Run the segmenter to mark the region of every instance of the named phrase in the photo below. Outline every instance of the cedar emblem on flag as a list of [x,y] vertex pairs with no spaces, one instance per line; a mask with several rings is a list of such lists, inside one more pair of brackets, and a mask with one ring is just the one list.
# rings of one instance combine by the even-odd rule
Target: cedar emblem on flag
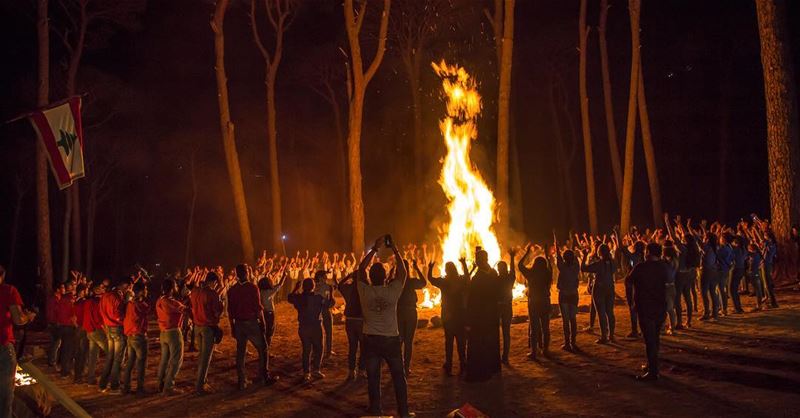
[[37,111],[30,115],[30,119],[39,139],[46,150],[50,166],[61,190],[71,186],[75,180],[84,177],[83,136],[81,121],[81,97],[72,97],[67,102],[52,108]]

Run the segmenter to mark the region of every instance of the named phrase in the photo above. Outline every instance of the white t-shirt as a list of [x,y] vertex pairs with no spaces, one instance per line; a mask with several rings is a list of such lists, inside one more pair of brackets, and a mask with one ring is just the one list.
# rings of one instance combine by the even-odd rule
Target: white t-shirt
[[393,337],[399,335],[397,320],[397,302],[402,292],[405,280],[401,277],[390,282],[385,286],[374,286],[366,283],[360,280],[357,281],[357,287],[362,309],[364,320],[363,333],[367,335],[376,335]]

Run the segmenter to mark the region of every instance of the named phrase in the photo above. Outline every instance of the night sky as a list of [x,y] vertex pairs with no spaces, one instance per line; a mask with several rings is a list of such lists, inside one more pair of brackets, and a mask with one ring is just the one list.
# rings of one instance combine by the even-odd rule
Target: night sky
[[[199,188],[192,263],[229,264],[238,261],[240,246],[220,135],[213,64],[213,36],[209,23],[213,3],[199,0],[151,0],[134,28],[101,27],[109,36],[86,52],[79,76],[79,92],[88,92],[84,115],[89,153],[113,153],[115,166],[110,187],[97,212],[95,271],[103,275],[123,274],[134,264],[182,267],[191,188],[190,163],[193,152]],[[763,84],[755,6],[752,0],[644,1],[641,19],[644,78],[665,210],[689,217],[734,221],[753,212],[768,217],[768,189]],[[512,132],[517,142],[525,223],[517,228],[531,239],[545,239],[554,226],[561,233],[588,228],[578,101],[578,0],[517,0],[512,96]],[[321,62],[344,66],[346,47],[341,1],[307,1],[288,33],[277,85],[278,139],[287,249],[345,249],[349,239],[343,232],[341,203],[347,192],[335,179],[341,156],[337,155],[331,106],[309,88],[310,75]],[[401,243],[435,237],[434,225],[444,214],[444,197],[435,182],[444,148],[437,128],[444,111],[437,78],[426,64],[422,74],[425,138],[430,163],[426,202],[415,202],[411,153],[413,129],[409,89],[396,48],[390,44],[384,61],[367,91],[362,142],[367,237],[390,231]],[[245,2],[235,2],[225,21],[227,66],[233,118],[256,248],[268,247],[271,235],[263,62],[253,42]],[[490,1],[455,0],[461,14],[458,24],[442,27],[426,53],[426,62],[442,58],[463,65],[478,79],[485,104],[473,156],[490,185],[494,182],[497,73],[491,28],[481,11]],[[0,158],[0,190],[4,203],[0,212],[0,263],[8,265],[17,174],[28,187],[22,202],[16,264],[10,281],[20,283],[35,276],[35,233],[33,171],[34,135],[26,121],[0,126],[0,137],[6,150]],[[0,119],[6,120],[32,108],[35,102],[36,39],[33,4],[4,0],[0,9],[4,64],[0,70]],[[619,221],[608,152],[596,26],[600,1],[590,1],[589,17],[588,81],[600,225],[606,231]],[[626,1],[610,0],[608,39],[619,146],[623,147],[630,67],[630,32]],[[578,207],[574,226],[559,192],[554,149],[557,132],[577,147],[569,179]],[[641,143],[637,145],[633,223],[648,225],[651,215]],[[56,36],[51,37],[51,100],[63,98],[65,50]],[[51,208],[55,271],[58,278],[63,200],[51,179]],[[789,2],[795,69],[800,68],[799,2]],[[559,120],[553,121],[550,94],[556,79],[566,101],[557,103]],[[424,222],[432,223],[428,237],[411,236],[404,230]],[[365,55],[371,59],[374,42],[364,41]],[[343,83],[340,87],[343,120],[346,113]]]

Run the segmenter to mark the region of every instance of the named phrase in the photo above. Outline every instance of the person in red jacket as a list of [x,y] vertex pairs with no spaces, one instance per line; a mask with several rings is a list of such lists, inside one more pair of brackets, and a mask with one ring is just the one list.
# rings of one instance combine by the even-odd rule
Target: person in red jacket
[[13,325],[21,326],[33,321],[36,315],[35,313],[23,311],[22,306],[22,300],[19,293],[15,287],[5,283],[5,269],[0,265],[0,417],[12,417],[15,375],[17,364],[14,342]]
[[56,286],[52,294],[47,297],[46,306],[46,319],[49,333],[51,338],[48,350],[48,364],[52,367],[56,367],[58,358],[58,354],[61,344],[60,340],[57,333],[58,328],[56,322],[56,318],[55,314],[56,310],[56,305],[58,301],[64,293],[65,288],[63,283],[56,284]]
[[126,338],[123,331],[123,325],[125,310],[125,301],[128,297],[130,282],[129,278],[123,276],[118,282],[114,288],[103,295],[100,300],[100,312],[106,331],[108,348],[104,368],[99,381],[99,387],[104,393],[121,394],[119,387],[119,377],[126,344]]
[[147,298],[148,294],[145,282],[140,280],[133,285],[134,299],[127,304],[123,327],[127,342],[126,360],[122,376],[122,393],[131,393],[131,375],[134,364],[137,370],[137,384],[135,394],[144,394],[144,378],[148,348],[146,335],[150,308]]
[[82,383],[83,381],[88,351],[88,342],[87,333],[82,326],[86,308],[87,286],[84,284],[79,284],[76,288],[76,294],[77,298],[75,302],[76,326],[76,345],[74,371],[74,383]]
[[249,280],[251,273],[249,266],[240,263],[235,269],[238,282],[228,290],[228,314],[234,336],[237,342],[236,360],[238,383],[239,390],[244,390],[248,384],[245,374],[245,356],[248,341],[252,343],[258,353],[259,359],[258,370],[264,385],[270,385],[278,381],[277,377],[271,376],[268,367],[268,348],[265,337],[265,324],[259,290],[257,286]]
[[189,297],[194,323],[195,340],[197,340],[199,348],[198,367],[198,373],[195,388],[197,393],[204,394],[213,392],[212,388],[207,383],[207,375],[212,356],[215,339],[215,331],[218,327],[220,316],[223,310],[219,295],[214,289],[220,279],[214,271],[208,273],[201,287],[194,288]]
[[180,394],[183,392],[174,386],[175,379],[181,366],[183,358],[183,337],[180,327],[182,317],[187,307],[177,300],[178,292],[178,287],[175,281],[167,278],[162,284],[162,295],[156,303],[156,311],[160,334],[160,341],[161,355],[157,377],[159,384],[159,392],[167,396]]
[[55,306],[55,318],[57,329],[57,338],[61,344],[61,351],[59,359],[60,369],[60,373],[62,377],[66,377],[71,374],[75,352],[76,341],[77,319],[75,307],[75,283],[69,280],[65,285],[65,294],[60,297]]
[[93,386],[97,384],[97,380],[95,371],[100,351],[107,352],[108,348],[107,340],[102,317],[100,310],[100,297],[106,292],[102,282],[92,283],[91,295],[85,299],[83,310],[83,315],[81,321],[81,326],[86,333],[88,342],[88,351],[86,371],[86,377],[87,384]]

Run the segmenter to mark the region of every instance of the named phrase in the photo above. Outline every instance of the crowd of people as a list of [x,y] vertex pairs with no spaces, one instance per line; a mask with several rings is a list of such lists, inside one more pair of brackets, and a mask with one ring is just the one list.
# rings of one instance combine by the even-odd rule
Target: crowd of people
[[[148,319],[155,315],[159,327],[160,358],[157,374],[158,391],[166,397],[184,392],[175,383],[182,364],[184,350],[199,351],[193,388],[200,396],[214,391],[207,378],[216,345],[225,337],[220,322],[225,317],[236,344],[236,365],[239,390],[252,386],[245,363],[249,343],[258,355],[257,382],[265,386],[275,383],[280,376],[270,372],[269,361],[275,327],[275,302],[286,301],[296,309],[303,381],[324,379],[323,360],[332,355],[333,314],[342,313],[347,341],[348,380],[367,378],[370,414],[381,415],[381,365],[385,361],[390,371],[400,416],[413,416],[408,407],[406,378],[410,375],[418,308],[417,291],[432,285],[441,292],[441,319],[445,342],[443,370],[446,375],[454,375],[454,345],[458,358],[458,373],[467,381],[484,381],[499,373],[510,360],[513,287],[518,281],[527,285],[530,360],[549,355],[554,281],[566,352],[577,352],[577,316],[581,282],[591,296],[589,333],[599,321],[599,345],[616,340],[615,283],[623,280],[632,329],[627,338],[644,338],[648,360],[640,380],[657,380],[660,335],[671,335],[691,326],[702,302],[701,320],[716,321],[719,316],[743,314],[742,295],[753,295],[756,310],[778,307],[773,278],[777,259],[777,244],[767,222],[756,218],[730,226],[664,217],[664,228],[643,231],[633,228],[625,235],[616,230],[602,236],[571,234],[564,243],[553,234],[553,242],[508,247],[507,257],[491,266],[487,252],[476,247],[474,260],[447,261],[439,271],[436,252],[426,245],[397,247],[389,235],[380,237],[359,261],[355,254],[299,253],[292,257],[263,254],[254,267],[242,263],[227,273],[222,267],[189,269],[154,281],[142,268],[129,277],[93,281],[76,271],[48,297],[45,313],[51,339],[47,354],[47,362],[65,378],[95,386],[107,394],[145,393]],[[5,380],[16,366],[12,325],[24,325],[36,317],[25,309],[15,288],[4,283],[5,271],[0,267],[0,369]],[[7,412],[13,395],[13,384],[5,384],[0,405]],[[387,258],[378,258],[380,248],[391,250]],[[337,291],[345,303],[337,307]],[[158,286],[158,298],[149,295]],[[97,369],[101,351],[105,357]]]

